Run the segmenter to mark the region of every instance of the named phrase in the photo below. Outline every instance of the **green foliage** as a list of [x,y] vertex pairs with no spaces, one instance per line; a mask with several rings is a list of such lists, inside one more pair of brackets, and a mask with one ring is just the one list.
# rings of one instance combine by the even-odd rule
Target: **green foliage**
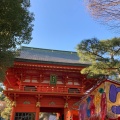
[[12,52],[7,50],[8,51],[1,51],[0,54],[0,81],[3,81],[5,76],[5,73],[8,67],[11,67],[13,64],[14,56]]
[[119,79],[118,77],[120,74],[120,38],[116,38],[105,40],[101,40],[101,41],[95,38],[90,39],[84,40],[79,44],[78,43],[77,50],[79,57],[80,55],[80,60],[84,62],[88,62],[91,64],[87,67],[85,68],[80,72],[83,74],[87,74],[89,78],[90,77],[111,76],[117,77],[114,79]]
[[6,101],[6,106],[4,110],[1,112],[1,116],[6,120],[9,120],[11,111],[12,109],[12,103],[6,96],[4,99],[5,103]]
[[3,101],[5,97],[3,93],[3,85],[4,84],[0,83],[0,101]]
[[4,101],[5,96],[4,95],[3,93],[0,93],[0,101]]
[[12,107],[12,102],[4,95],[2,91],[3,91],[3,85],[4,84],[0,83],[0,100],[4,102],[5,102],[5,104],[1,109],[1,115],[4,119],[5,117],[5,120],[9,120],[10,116],[10,114]]
[[34,20],[34,16],[33,13],[29,12],[28,7],[29,9],[30,5],[26,0],[1,0],[0,3],[0,81],[2,81],[4,80],[4,76],[7,68],[11,66],[13,63],[14,58],[16,54],[16,48],[22,44],[27,44],[31,41],[32,37],[31,37],[33,25],[32,22]]
[[5,117],[5,120],[9,120],[10,112],[12,108],[12,105],[10,100],[6,97],[4,95],[2,91],[3,91],[3,86],[0,82],[0,101],[5,101],[4,105],[5,103],[5,105],[1,107],[1,115],[4,119]]

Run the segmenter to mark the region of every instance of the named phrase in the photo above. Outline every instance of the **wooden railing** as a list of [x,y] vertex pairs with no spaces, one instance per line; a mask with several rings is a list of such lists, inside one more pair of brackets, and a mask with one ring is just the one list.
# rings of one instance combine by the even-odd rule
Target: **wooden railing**
[[68,87],[62,86],[64,87],[60,86],[59,87],[55,86],[25,86],[23,85],[19,87],[20,88],[15,90],[24,91],[38,92],[45,93],[61,93],[74,94],[79,93],[77,94],[81,93],[81,88],[79,87],[74,88],[76,87],[70,87],[66,86]]
[[45,92],[52,92],[63,93],[67,93],[68,92],[68,88],[62,87],[49,87],[43,86],[39,86],[38,89],[38,91]]

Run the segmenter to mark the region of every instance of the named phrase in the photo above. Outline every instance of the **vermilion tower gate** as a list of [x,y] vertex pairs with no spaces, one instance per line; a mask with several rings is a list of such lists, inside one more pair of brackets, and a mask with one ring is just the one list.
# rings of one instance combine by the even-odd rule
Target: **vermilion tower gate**
[[22,47],[20,54],[20,56],[15,59],[14,66],[8,69],[6,76],[5,82],[4,83],[7,89],[3,92],[12,100],[13,103],[12,112],[10,120],[18,120],[19,118],[23,120],[39,120],[39,113],[42,112],[54,112],[59,113],[60,117],[58,117],[62,120],[64,117],[64,120],[68,120],[72,119],[74,120],[78,120],[78,115],[77,117],[73,109],[74,105],[78,110],[76,102],[77,103],[85,93],[88,90],[95,84],[97,83],[97,80],[87,80],[86,76],[80,74],[80,70],[88,65],[89,64],[83,64],[79,62],[79,59],[76,52],[64,51],[53,50],[43,49],[32,48],[26,47]]

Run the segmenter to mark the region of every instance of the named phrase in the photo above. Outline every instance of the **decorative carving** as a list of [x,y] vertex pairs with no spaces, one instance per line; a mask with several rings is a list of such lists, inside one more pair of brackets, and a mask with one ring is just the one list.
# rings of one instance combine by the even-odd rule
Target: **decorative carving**
[[55,105],[55,102],[51,101],[49,104],[49,106]]
[[68,108],[68,103],[66,102],[64,106],[64,108]]
[[30,104],[30,101],[24,101],[23,104]]
[[67,101],[71,98],[68,96],[62,98],[66,99],[64,100]]
[[40,107],[40,102],[36,102],[36,107]]
[[36,94],[37,101],[41,101],[40,100],[43,96],[39,94],[37,96]]
[[80,104],[81,103],[77,102],[72,105],[74,106],[80,106]]
[[12,104],[13,107],[16,107],[16,101],[13,101]]

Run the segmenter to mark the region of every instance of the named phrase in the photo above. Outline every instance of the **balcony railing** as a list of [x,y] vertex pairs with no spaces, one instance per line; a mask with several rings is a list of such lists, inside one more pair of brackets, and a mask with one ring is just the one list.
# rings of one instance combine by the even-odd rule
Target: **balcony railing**
[[18,89],[7,89],[9,90],[13,90],[24,91],[28,92],[29,91],[33,92],[48,93],[62,93],[73,94],[77,94],[81,93],[82,89],[81,87],[75,87],[77,88],[73,87],[70,87],[66,86],[68,87],[65,86],[61,87],[63,86],[56,87],[58,86],[23,86],[25,85],[19,87],[21,88]]

